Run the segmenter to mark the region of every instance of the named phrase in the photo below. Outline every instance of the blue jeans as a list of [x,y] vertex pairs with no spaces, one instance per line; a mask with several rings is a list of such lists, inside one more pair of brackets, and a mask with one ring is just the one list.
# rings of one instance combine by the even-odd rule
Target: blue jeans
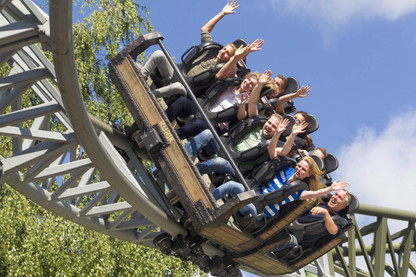
[[[219,153],[220,148],[214,137],[209,129],[206,129],[193,138],[187,143],[185,144],[185,148],[189,155],[193,157],[197,155],[198,151],[204,148],[207,155],[211,156]],[[203,162],[196,165],[197,168],[201,174],[205,174],[214,172],[218,174],[223,174],[227,173],[236,178],[235,172],[230,163],[225,159],[221,157],[216,157],[209,160]]]
[[185,144],[185,148],[189,155],[192,157],[196,156],[199,151],[203,148],[205,148],[205,151],[208,156],[211,156],[219,153],[220,147],[214,137],[212,133],[209,129],[206,129],[191,139],[189,142]]
[[290,238],[287,242],[280,245],[271,251],[272,252],[277,252],[288,248],[292,248],[298,245],[298,242],[295,236],[291,234],[289,234]]
[[[171,122],[179,116],[181,116],[185,118],[191,115],[197,115],[197,108],[195,104],[188,98],[182,96],[175,101],[169,106],[165,112],[168,118]],[[202,131],[209,128],[204,120],[195,118],[193,120],[179,128],[176,132],[180,139],[185,139],[194,136],[198,134]]]
[[[234,197],[236,195],[245,191],[244,186],[240,183],[233,181],[229,181],[216,188],[212,193],[215,200],[217,200],[228,194]],[[242,216],[246,216],[250,214],[250,213],[254,216],[258,215],[257,214],[257,210],[253,204],[249,204],[242,207],[239,211],[239,212]]]

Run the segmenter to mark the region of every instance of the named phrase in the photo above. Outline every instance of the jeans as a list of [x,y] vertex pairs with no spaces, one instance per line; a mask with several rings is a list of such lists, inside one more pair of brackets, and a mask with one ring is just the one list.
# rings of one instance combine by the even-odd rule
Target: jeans
[[[240,183],[233,181],[229,181],[216,188],[212,193],[215,200],[217,200],[223,197],[228,194],[232,196],[233,197],[236,195],[245,191],[244,186]],[[247,204],[240,209],[239,212],[242,216],[246,216],[250,214],[250,213],[254,216],[258,215],[257,214],[257,210],[253,204]]]
[[172,67],[164,54],[161,50],[156,50],[150,57],[146,63],[141,70],[141,74],[143,75],[146,80],[152,72],[153,72],[157,67],[163,79],[171,80],[173,76],[174,72],[173,68]]
[[[168,118],[171,122],[179,116],[186,118],[191,115],[196,115],[197,111],[196,105],[188,98],[184,97],[180,97],[169,106],[165,112]],[[204,120],[195,118],[178,129],[176,132],[181,140],[194,136],[195,136],[204,130],[209,128]]]
[[[172,67],[164,54],[161,50],[156,50],[150,57],[146,63],[141,69],[141,74],[145,77],[143,78],[147,79],[153,71],[157,68],[162,78],[162,82],[167,85],[157,89],[153,91],[156,97],[168,97],[174,95],[182,95],[186,96],[187,93],[183,85],[179,82],[176,82],[172,79],[179,79],[174,77],[174,71]],[[168,84],[172,81],[172,84]]]
[[[198,118],[194,118],[193,120],[176,130],[176,132],[180,139],[183,139],[198,135],[198,134],[207,129],[208,129],[208,127],[207,123],[203,120]],[[213,152],[215,151],[215,148],[213,148],[209,144],[207,148],[206,146],[206,151]]]
[[293,247],[298,245],[298,242],[295,236],[291,234],[289,234],[290,238],[289,241],[286,242],[272,250],[270,251],[272,252],[276,252],[289,248],[293,248]]
[[209,129],[206,129],[194,137],[187,143],[185,144],[185,148],[189,155],[192,157],[196,156],[199,151],[203,148],[204,148],[207,155],[210,156],[214,155],[219,153],[220,147],[216,140],[215,139],[212,133]]
[[[188,154],[192,157],[196,156],[199,151],[203,148],[205,148],[205,151],[208,156],[211,156],[219,153],[220,148],[214,137],[209,129],[206,129],[193,138],[187,143],[185,144],[185,148]],[[195,165],[201,174],[211,173],[214,172],[218,174],[223,174],[227,173],[236,178],[235,172],[231,165],[228,161],[221,157],[216,157]]]

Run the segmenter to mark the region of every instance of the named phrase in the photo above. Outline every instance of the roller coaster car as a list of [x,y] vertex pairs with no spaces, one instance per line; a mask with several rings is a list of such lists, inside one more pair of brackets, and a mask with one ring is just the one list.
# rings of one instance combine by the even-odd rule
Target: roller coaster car
[[[216,81],[215,76],[225,63],[220,63],[209,69],[194,76],[190,76],[187,74],[192,67],[194,63],[198,62],[202,57],[208,54],[215,55],[223,48],[223,45],[213,41],[207,41],[195,46],[190,47],[181,57],[181,63],[177,64],[177,65],[186,81],[192,90],[196,95],[200,95]],[[246,67],[245,61],[242,60],[237,63],[237,76],[242,77],[251,70]],[[157,70],[150,75],[156,87],[161,87],[166,85],[162,79],[160,74]],[[248,45],[243,39],[237,39],[232,43],[238,47],[241,45]]]
[[[237,120],[237,116],[240,105],[236,104],[230,107],[219,112],[213,112],[209,109],[215,101],[230,87],[235,87],[240,85],[243,79],[236,77],[231,77],[223,80],[215,82],[212,86],[208,88],[204,94],[200,97],[198,97],[198,101],[200,104],[204,112],[208,118],[214,126],[221,122],[232,122]],[[271,88],[265,88],[261,91],[260,96],[262,97],[266,95],[271,92]],[[261,106],[260,102],[258,106]]]
[[[281,96],[296,92],[300,87],[299,82],[293,77],[289,77],[287,78],[288,82],[288,86],[284,92],[273,98],[269,98],[265,96],[260,98],[260,101],[263,105],[260,107],[259,112],[263,111],[264,112],[266,116],[270,116],[275,108],[277,104],[278,100]],[[292,100],[285,103],[284,110],[285,113],[288,114],[294,113],[296,110],[296,106],[295,108],[294,103]]]
[[[290,195],[296,192],[309,189],[309,187],[305,182],[299,181],[295,181],[287,185],[286,185],[279,189],[266,194],[260,194],[258,199],[253,203],[260,215],[256,216],[246,217],[242,226],[240,223],[240,228],[257,236],[267,232],[278,232],[287,226],[287,224],[294,220],[300,215],[307,211],[311,204],[307,201],[295,201],[282,205],[277,215],[271,218],[267,218],[262,211],[264,211],[266,206],[284,202]],[[296,160],[287,157],[283,157],[264,162],[253,169],[250,175],[250,188],[254,190],[258,190],[258,187],[266,184],[275,178],[281,168],[285,166],[293,167],[296,166]],[[261,217],[264,220],[258,221],[256,217]]]
[[[303,249],[300,245],[294,249],[292,249],[279,258],[281,261],[286,260],[291,267],[298,268],[302,267],[317,259],[341,243],[345,242],[347,238],[344,233],[354,227],[350,218],[350,214],[359,207],[359,202],[355,195],[351,195],[351,204],[336,214],[332,214],[331,216],[335,223],[339,226],[340,230],[339,235],[327,235],[319,239],[310,247]],[[325,223],[324,219],[318,221],[307,223],[302,223],[297,219],[292,222],[288,228],[289,232],[295,236],[300,243],[305,235],[316,235],[326,231]],[[329,197],[325,200],[329,202]]]
[[[246,150],[241,152],[237,152],[234,148],[235,145],[238,141],[252,130],[257,128],[261,128],[267,122],[267,118],[259,116],[246,119],[241,121],[230,129],[228,133],[223,135],[221,138],[231,156],[237,164],[241,165],[246,162],[258,161],[259,163],[268,160],[268,152],[267,148],[269,143],[271,139],[259,144],[255,147]],[[295,122],[294,118],[289,115],[284,115],[284,118],[288,118],[290,122],[285,131],[281,135],[280,137],[283,138],[289,135],[293,126]],[[279,142],[278,145],[280,145],[284,142]],[[220,155],[224,155],[221,152]]]
[[[180,223],[189,231],[186,236],[178,236],[173,238],[168,234],[163,234],[154,239],[154,244],[164,252],[193,262],[201,267],[201,269],[216,275],[227,276],[239,276],[238,264],[242,264],[264,274],[278,274],[295,270],[293,268],[271,257],[267,254],[282,243],[288,240],[288,235],[280,230],[273,228],[255,235],[243,232],[230,220],[231,216],[246,204],[254,202],[258,197],[254,191],[250,190],[237,195],[232,199],[221,206],[217,204],[168,120],[141,74],[135,60],[136,56],[145,50],[150,46],[158,43],[165,50],[161,41],[163,37],[160,32],[143,35],[124,49],[110,63],[110,76],[130,111],[138,127],[138,131],[133,134],[133,138],[137,143],[140,149],[145,149],[165,178],[170,188],[172,188],[180,205],[180,210],[165,214]],[[162,197],[168,198],[162,188]],[[170,205],[172,211],[178,208],[174,205]]]

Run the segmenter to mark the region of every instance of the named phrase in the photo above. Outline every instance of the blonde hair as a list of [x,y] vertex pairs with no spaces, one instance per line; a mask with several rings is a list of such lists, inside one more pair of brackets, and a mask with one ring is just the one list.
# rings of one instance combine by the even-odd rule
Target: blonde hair
[[301,161],[305,161],[309,166],[309,172],[310,176],[303,179],[308,183],[310,191],[316,191],[320,189],[324,188],[324,186],[320,179],[323,173],[319,168],[316,163],[312,158],[308,156],[301,159]]
[[267,97],[267,98],[271,99],[277,97],[280,93],[273,79],[270,79],[265,85],[264,87],[271,89],[271,92],[266,95]]
[[257,80],[260,78],[260,73],[257,71],[253,72],[250,72],[248,73],[243,76],[243,80],[252,76],[255,76]]
[[280,122],[283,118],[280,114],[274,113],[268,118],[274,117],[278,119],[279,121]]

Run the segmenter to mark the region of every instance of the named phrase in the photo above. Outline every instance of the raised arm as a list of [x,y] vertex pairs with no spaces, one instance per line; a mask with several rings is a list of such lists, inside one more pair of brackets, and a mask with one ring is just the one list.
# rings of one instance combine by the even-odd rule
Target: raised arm
[[237,116],[238,121],[239,120],[242,120],[246,118],[247,116],[247,112],[245,107],[249,97],[250,96],[242,92],[241,97],[241,101]]
[[216,77],[218,80],[222,80],[228,77],[234,77],[236,74],[236,68],[238,61],[245,57],[248,53],[249,49],[248,46],[245,47],[241,46],[236,50],[235,55],[230,58],[230,60],[226,62],[224,66],[223,65],[217,74],[216,73]]
[[232,1],[228,1],[225,7],[215,16],[211,19],[201,28],[201,32],[211,32],[212,30],[215,26],[224,16],[228,14],[232,14],[236,12],[235,10],[240,6],[236,4],[239,2],[233,0]]
[[298,199],[303,200],[314,198],[323,196],[333,191],[344,189],[348,184],[347,182],[340,182],[340,180],[338,180],[331,185],[331,186],[315,191],[303,191]]
[[270,159],[276,158],[280,154],[281,148],[277,148],[276,146],[281,134],[285,131],[289,123],[289,120],[287,119],[283,119],[285,120],[281,120],[277,128],[277,130],[275,134],[273,135],[272,139],[267,147]]
[[248,107],[248,117],[252,117],[258,115],[258,110],[257,103],[259,100],[260,95],[261,91],[266,83],[269,81],[272,73],[270,70],[266,70],[260,77],[257,83],[250,96]]
[[310,90],[310,86],[302,86],[300,89],[293,93],[292,93],[279,97],[278,101],[276,105],[275,111],[280,114],[283,114],[284,112],[284,107],[287,102],[296,98],[303,98],[308,96],[308,94],[307,94]]
[[227,77],[234,77],[236,74],[237,63],[242,59],[244,59],[249,53],[261,50],[261,48],[260,48],[264,43],[264,41],[260,39],[256,39],[252,44],[245,47],[241,46],[237,49],[233,57],[231,57],[216,75],[217,80],[221,80]]
[[276,151],[279,150],[278,156],[284,156],[288,155],[293,146],[294,140],[297,134],[302,133],[306,131],[307,123],[306,121],[299,124],[295,124],[292,129],[292,131],[291,133],[284,144],[280,149],[276,147]]

